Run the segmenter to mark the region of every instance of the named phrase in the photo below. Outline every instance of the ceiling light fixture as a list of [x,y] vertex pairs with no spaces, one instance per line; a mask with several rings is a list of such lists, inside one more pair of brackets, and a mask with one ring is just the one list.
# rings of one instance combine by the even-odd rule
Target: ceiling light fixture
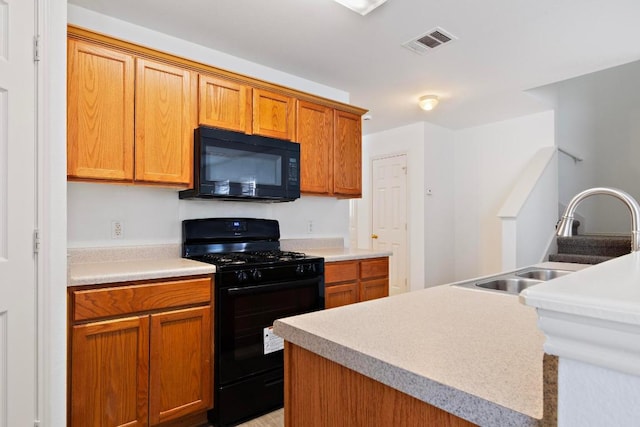
[[364,16],[388,0],[333,0],[338,3]]
[[421,108],[426,111],[429,111],[434,109],[437,105],[439,101],[438,96],[434,95],[426,95],[419,98],[419,102],[418,103],[420,107]]

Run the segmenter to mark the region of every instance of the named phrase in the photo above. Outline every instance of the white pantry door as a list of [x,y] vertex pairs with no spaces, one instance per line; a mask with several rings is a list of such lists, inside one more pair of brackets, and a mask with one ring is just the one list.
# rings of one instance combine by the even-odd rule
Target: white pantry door
[[21,427],[34,425],[36,409],[36,314],[35,275],[36,261],[33,248],[33,238],[36,214],[35,164],[36,160],[35,145],[36,120],[34,42],[36,14],[34,0],[0,0],[0,427]]
[[385,250],[394,252],[389,261],[389,294],[394,295],[407,291],[408,264],[407,259],[407,177],[406,154],[391,157],[379,158],[372,160],[372,247],[376,250]]

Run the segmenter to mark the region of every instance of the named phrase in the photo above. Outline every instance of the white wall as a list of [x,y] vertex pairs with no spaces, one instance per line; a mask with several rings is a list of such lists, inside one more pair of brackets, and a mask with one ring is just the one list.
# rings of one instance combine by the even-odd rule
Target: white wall
[[453,142],[454,132],[446,129],[425,123],[424,145],[425,143],[424,162],[425,183],[422,193],[425,197],[424,217],[425,225],[424,245],[425,249],[425,287],[433,286],[446,283],[451,283],[454,279],[454,261],[455,257],[453,231],[455,226],[454,219],[454,179],[453,175],[454,165],[454,147]]
[[554,113],[550,111],[458,131],[454,134],[455,144],[455,198],[454,221],[455,251],[455,280],[461,280],[501,271],[501,222],[497,215],[499,210],[519,175],[540,147],[554,146]]
[[558,153],[555,146],[540,148],[529,162],[525,170],[521,172],[514,183],[513,187],[498,213],[502,223],[502,270],[507,271],[541,262],[547,258],[547,254],[555,250],[555,227],[558,217],[558,167],[557,163]]
[[558,390],[558,427],[566,427],[637,426],[640,419],[640,405],[638,405],[638,396],[640,396],[640,377],[622,373],[561,357],[559,361]]
[[[69,248],[181,243],[181,221],[185,219],[228,216],[268,218],[280,220],[281,238],[341,237],[348,244],[349,201],[330,198],[305,196],[293,202],[274,203],[232,202],[204,200],[179,200],[177,191],[170,189],[90,183],[68,183],[68,244]],[[122,239],[111,239],[111,223],[114,219],[121,221],[124,233]],[[308,220],[313,222],[313,233],[307,233]]]
[[[242,216],[279,219],[282,238],[340,237],[349,245],[349,201],[330,198],[304,196],[295,202],[271,204],[212,201],[179,201],[176,190],[139,186],[127,186],[87,183],[69,183],[68,188],[68,247],[125,246],[143,244],[179,243],[181,239],[180,221],[184,219],[215,216]],[[348,93],[247,61],[232,56],[93,12],[70,4],[68,8],[69,23],[146,46],[215,66],[342,102],[349,102]],[[124,234],[123,239],[111,239],[111,223],[115,219],[123,222]],[[307,233],[307,221],[313,221],[313,234]]]
[[[625,190],[640,201],[640,169],[637,165],[640,157],[640,79],[640,62],[634,62],[532,90],[534,94],[545,100],[556,109],[558,146],[566,149],[585,159],[577,163],[563,154],[559,160],[560,202],[565,205],[577,193],[588,188],[598,186],[610,186]],[[599,232],[628,233],[630,226],[629,214],[625,206],[615,199],[605,196],[600,196],[585,200],[577,210],[584,219],[580,232]]]
[[558,172],[557,153],[555,153],[540,177],[538,182],[530,195],[517,220],[517,241],[516,268],[524,267],[544,261],[550,244],[555,240],[555,227],[558,217],[557,213],[558,199]]
[[[453,162],[452,131],[423,122],[369,135],[363,136],[363,197],[358,206],[358,247],[371,248],[371,163],[373,158],[383,156],[403,153],[407,154],[407,198],[409,289],[415,290],[452,281],[452,262],[453,244],[448,231],[452,228],[453,198],[453,187],[451,169]],[[427,201],[426,190],[428,185],[433,194]]]
[[253,77],[335,100],[347,103],[350,101],[348,92],[324,85],[243,59],[193,43],[98,13],[74,5],[68,4],[68,23],[144,46],[220,68]]

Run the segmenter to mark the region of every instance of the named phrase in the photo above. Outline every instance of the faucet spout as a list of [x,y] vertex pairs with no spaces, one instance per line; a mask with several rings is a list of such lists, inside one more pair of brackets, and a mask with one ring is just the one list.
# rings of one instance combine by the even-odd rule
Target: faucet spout
[[640,206],[634,198],[624,191],[615,188],[597,187],[582,191],[573,197],[567,206],[556,231],[556,236],[566,237],[571,236],[575,210],[581,201],[591,196],[602,194],[612,196],[622,201],[628,208],[631,214],[631,226],[632,240],[631,251],[640,251],[640,233],[639,229],[640,217]]

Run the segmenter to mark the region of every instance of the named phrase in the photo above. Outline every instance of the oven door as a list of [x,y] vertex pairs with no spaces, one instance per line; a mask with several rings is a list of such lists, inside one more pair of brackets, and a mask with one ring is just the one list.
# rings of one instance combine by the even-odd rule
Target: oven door
[[323,309],[323,276],[300,280],[234,287],[218,287],[216,306],[217,312],[214,327],[216,331],[217,381],[221,385],[263,372],[283,366],[283,351],[278,349],[278,339],[271,336],[265,328],[270,328],[276,319]]

